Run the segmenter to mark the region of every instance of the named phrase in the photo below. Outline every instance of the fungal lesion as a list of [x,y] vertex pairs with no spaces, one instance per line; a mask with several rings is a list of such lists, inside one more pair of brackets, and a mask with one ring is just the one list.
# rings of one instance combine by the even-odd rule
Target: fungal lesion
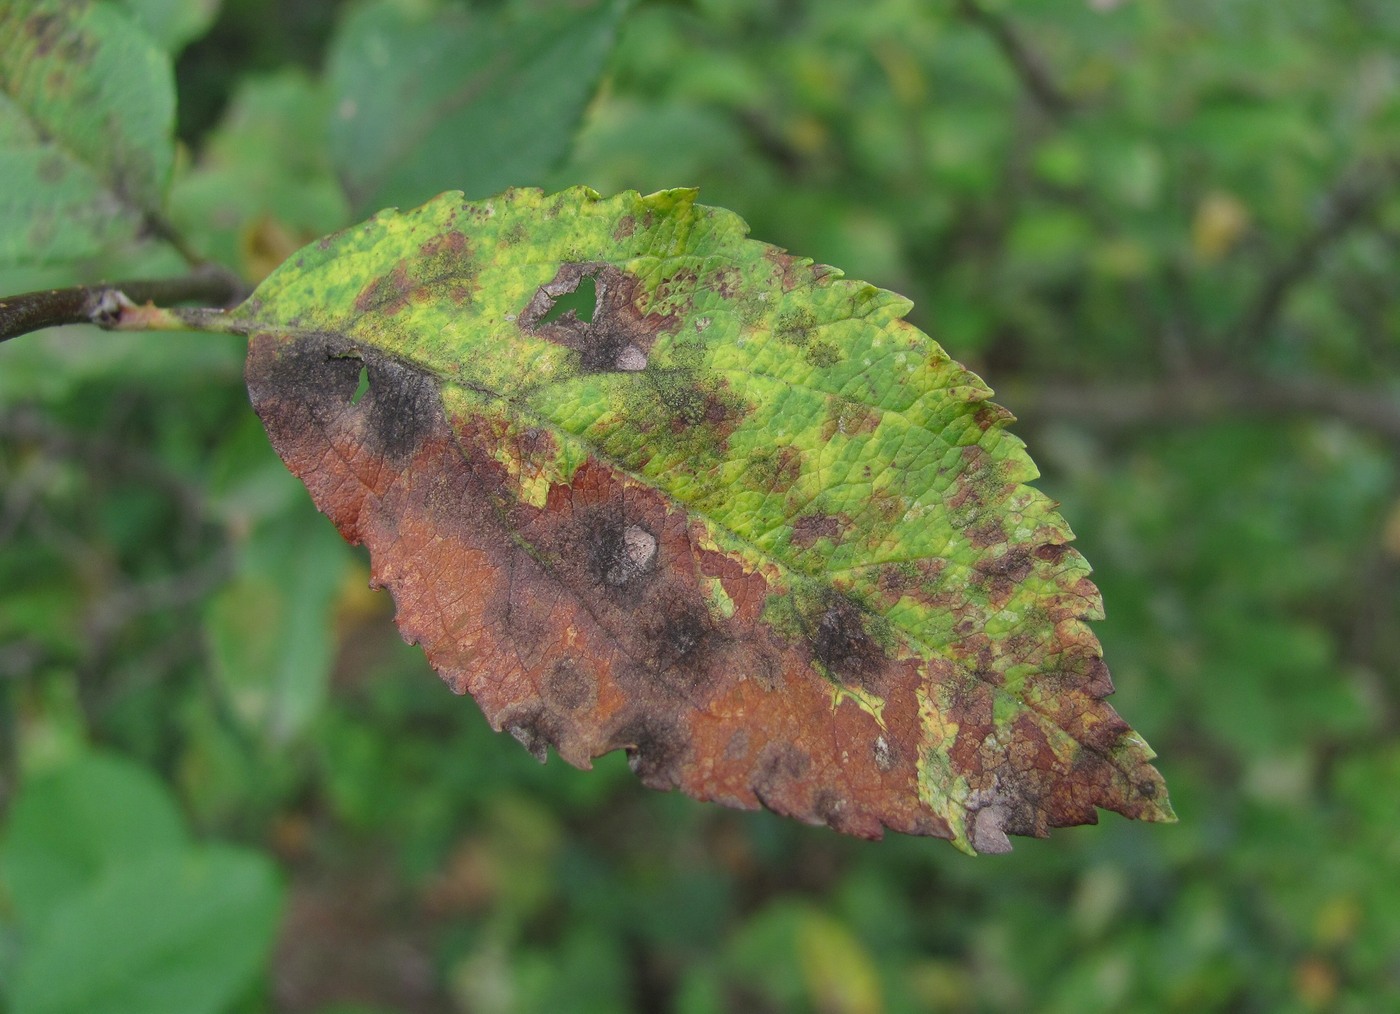
[[659,545],[656,533],[638,520],[630,519],[620,510],[604,510],[584,517],[578,531],[581,553],[589,576],[595,584],[614,591],[639,591],[658,570]]
[[[584,373],[644,371],[648,366],[650,350],[659,332],[675,323],[669,318],[654,314],[642,314],[637,307],[640,284],[637,278],[603,262],[568,262],[561,265],[552,280],[539,287],[517,319],[521,329],[531,335],[566,347],[577,353],[579,369]],[[591,310],[587,305],[586,293],[591,289],[594,294]]]
[[589,549],[592,554],[595,574],[609,587],[622,588],[647,575],[654,567],[657,555],[657,539],[649,530],[637,523],[623,526],[612,526],[604,528],[597,533],[597,539]]
[[833,595],[823,603],[824,607],[808,631],[809,642],[815,658],[825,670],[850,691],[882,697],[887,690],[889,655],[869,629],[869,623],[856,604],[841,596]]

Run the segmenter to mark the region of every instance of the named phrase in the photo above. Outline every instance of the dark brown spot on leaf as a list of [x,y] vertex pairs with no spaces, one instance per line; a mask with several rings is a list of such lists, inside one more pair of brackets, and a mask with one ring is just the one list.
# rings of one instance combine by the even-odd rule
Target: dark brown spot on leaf
[[992,518],[982,523],[969,531],[968,536],[973,546],[983,548],[1007,542],[1008,540],[1003,523],[1000,519]]
[[713,670],[714,629],[702,604],[679,601],[666,604],[659,615],[642,619],[641,626],[645,644],[640,677],[652,686],[682,698],[699,707],[717,687],[720,675]]
[[749,462],[743,477],[746,484],[754,488],[773,493],[786,493],[801,475],[803,456],[798,448],[786,444],[773,449],[760,450]]
[[776,268],[776,276],[784,292],[789,292],[796,288],[806,280],[803,275],[802,267],[809,262],[791,255],[785,251],[771,246],[765,253],[765,258],[771,262]]
[[517,716],[513,716],[505,722],[504,728],[541,763],[547,762],[549,746],[557,744],[559,740],[558,721],[547,711],[541,708],[533,708]]
[[597,693],[591,679],[574,660],[565,658],[554,662],[545,676],[542,689],[549,700],[566,711],[572,711],[592,705]]
[[835,397],[832,402],[822,429],[823,440],[831,440],[835,435],[854,436],[868,434],[874,432],[881,420],[880,412],[870,406],[847,398]]
[[725,265],[717,268],[711,273],[707,287],[717,293],[721,298],[726,300],[734,298],[741,289],[743,279],[741,273],[731,265]]
[[991,402],[982,402],[977,407],[973,416],[975,424],[984,432],[998,426],[1004,425],[1014,420],[1013,414],[1001,406]]
[[795,518],[792,523],[792,544],[804,549],[809,548],[822,538],[837,542],[841,533],[849,524],[849,518],[823,514],[815,514]]
[[830,789],[822,789],[815,794],[813,808],[815,815],[824,823],[831,827],[839,830],[844,825],[844,813],[846,806],[846,801],[841,795]]
[[[641,290],[637,279],[607,264],[565,263],[560,267],[553,280],[540,288],[519,316],[518,323],[521,329],[535,336],[569,348],[578,353],[580,370],[585,373],[611,372],[639,372],[646,369],[650,350],[658,334],[677,327],[678,318],[642,312],[637,305]],[[593,278],[597,293],[597,309],[591,321],[584,322],[568,312],[557,321],[546,323],[546,318],[558,298],[575,291],[583,277]]]
[[780,341],[804,350],[812,343],[817,327],[816,315],[804,307],[781,312],[778,317],[774,327],[774,334]]
[[811,758],[809,754],[790,744],[773,743],[768,745],[760,752],[753,785],[760,798],[768,805],[768,801],[781,795],[788,784],[801,781],[811,766]]
[[624,748],[627,754],[629,767],[646,786],[668,791],[681,783],[680,771],[689,751],[687,739],[677,723],[653,716],[643,715],[626,719],[610,737],[614,748]]
[[413,287],[403,265],[399,265],[390,274],[376,278],[366,285],[357,298],[355,304],[356,309],[363,313],[380,312],[392,316],[409,306],[409,296]]
[[860,611],[844,598],[834,598],[821,615],[812,638],[812,648],[816,657],[834,677],[844,683],[855,685],[878,694],[883,694],[883,672],[888,661],[886,654],[866,631]]
[[[252,394],[265,425],[326,428],[338,417],[353,419],[362,439],[373,452],[397,463],[409,458],[442,411],[436,381],[422,371],[370,349],[363,350],[340,339],[311,336],[289,344],[281,350],[281,370]],[[368,388],[357,400],[362,368],[367,376]],[[278,397],[285,385],[293,385],[297,398]],[[272,420],[267,412],[289,412],[287,420]]]

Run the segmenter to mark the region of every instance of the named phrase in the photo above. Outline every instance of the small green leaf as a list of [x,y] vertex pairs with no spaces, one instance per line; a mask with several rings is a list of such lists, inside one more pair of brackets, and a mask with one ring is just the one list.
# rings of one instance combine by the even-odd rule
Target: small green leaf
[[628,0],[597,0],[587,3],[554,2],[543,9],[509,8],[499,16],[461,5],[410,5],[380,0],[355,9],[332,42],[327,73],[334,100],[331,140],[333,157],[349,200],[358,212],[389,204],[410,206],[451,187],[463,187],[473,196],[486,196],[511,185],[544,182],[547,172],[569,151],[586,102],[594,90]]
[[237,715],[270,742],[281,743],[296,735],[316,714],[326,692],[335,647],[333,608],[350,562],[350,552],[325,524],[307,524],[318,520],[302,502],[305,510],[282,513],[259,524],[239,551],[234,580],[211,601],[206,619],[214,674]]
[[58,770],[27,782],[11,806],[0,856],[0,877],[22,925],[32,929],[43,922],[48,913],[72,896],[82,892],[114,866],[157,852],[164,853],[183,849],[186,839],[181,818],[165,789],[145,769],[116,757],[93,753]]
[[61,903],[26,944],[17,967],[11,999],[15,1014],[132,1014],[136,1012],[176,1012],[198,1014],[223,1010],[247,986],[271,946],[281,907],[280,890],[272,863],[253,852],[227,847],[212,847],[151,853],[143,859],[116,867],[89,887]]
[[169,59],[120,9],[103,3],[54,0],[19,0],[0,6],[0,181],[0,265],[48,263],[88,256],[138,235],[154,213],[161,208],[173,161],[174,86]]
[[176,54],[189,42],[202,36],[209,28],[219,11],[221,0],[119,0],[119,5],[127,10],[137,22],[163,49]]
[[323,86],[298,70],[287,68],[273,74],[245,77],[231,99],[223,120],[208,138],[193,169],[177,178],[170,196],[170,215],[182,232],[212,258],[240,268],[247,277],[261,278],[287,255],[307,241],[347,221],[347,207],[329,163],[327,133],[329,103]]

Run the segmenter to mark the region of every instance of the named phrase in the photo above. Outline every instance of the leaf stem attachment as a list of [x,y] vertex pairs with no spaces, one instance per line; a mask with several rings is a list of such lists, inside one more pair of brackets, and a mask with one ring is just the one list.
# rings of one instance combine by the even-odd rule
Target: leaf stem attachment
[[[222,308],[235,305],[247,295],[243,281],[226,269],[216,265],[206,265],[178,278],[129,281],[37,291],[0,298],[0,342],[34,331],[62,325],[90,323],[109,330],[220,330],[206,322]],[[200,302],[207,308],[191,310],[164,309],[162,304]]]

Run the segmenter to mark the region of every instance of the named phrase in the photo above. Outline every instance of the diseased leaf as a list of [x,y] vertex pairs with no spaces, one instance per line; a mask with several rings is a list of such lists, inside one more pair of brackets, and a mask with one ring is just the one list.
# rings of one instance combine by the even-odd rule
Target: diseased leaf
[[[1038,474],[985,385],[904,319],[907,300],[752,239],[736,215],[695,204],[693,190],[603,198],[581,187],[552,196],[524,189],[474,204],[448,193],[412,212],[386,212],[301,250],[217,326],[249,333],[248,390],[276,448],[348,540],[370,546],[373,580],[395,594],[398,624],[455,691],[472,693],[491,722],[544,759],[548,746],[581,768],[606,751],[624,749],[644,783],[747,809],[758,806],[869,838],[886,829],[949,838],[966,851],[1005,852],[1009,834],[1044,835],[1053,827],[1096,821],[1096,806],[1152,821],[1173,819],[1151,750],[1102,699],[1113,687],[1087,620],[1100,616],[1100,598],[1054,504],[1025,484]],[[594,305],[560,313],[554,302],[591,285]]]
[[481,198],[516,183],[544,183],[544,176],[568,152],[584,108],[597,83],[628,0],[555,1],[529,8],[516,3],[495,16],[457,3],[411,7],[390,0],[378,0],[355,9],[332,42],[326,75],[335,103],[330,136],[332,156],[351,204],[361,212],[388,204],[416,203],[454,184]]
[[87,256],[139,234],[152,212],[159,211],[173,163],[174,84],[169,59],[122,11],[109,5],[73,0],[18,0],[0,5],[0,181],[0,264],[40,264]]

